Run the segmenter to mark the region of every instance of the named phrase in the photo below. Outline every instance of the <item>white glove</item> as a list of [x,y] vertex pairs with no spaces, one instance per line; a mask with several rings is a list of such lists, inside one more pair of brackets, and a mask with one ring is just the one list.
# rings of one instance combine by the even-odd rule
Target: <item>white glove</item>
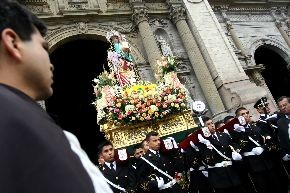
[[239,124],[234,124],[234,131],[239,132],[245,132],[245,128]]
[[252,152],[257,155],[263,154],[261,153],[265,150],[261,147],[256,147],[252,149]]
[[236,161],[242,160],[242,156],[237,152],[232,152],[232,159]]
[[156,180],[158,184],[158,185],[159,190],[162,186],[163,188],[164,182],[164,181],[162,177],[160,177],[156,176]]
[[191,141],[190,140],[190,144],[193,149],[195,149],[195,151],[199,151],[199,148]]
[[224,133],[225,133],[231,137],[230,134],[227,129],[224,129]]
[[172,140],[173,146],[175,149],[178,149],[178,146],[174,138],[172,137],[168,137],[168,139]]
[[212,149],[210,141],[204,138],[203,138],[201,134],[198,134],[198,136],[199,142],[204,144],[208,147],[206,148]]
[[206,177],[208,177],[208,171],[204,171],[203,169],[202,174]]
[[284,161],[289,161],[290,159],[290,155],[288,154],[284,154],[286,155],[282,158],[283,160]]

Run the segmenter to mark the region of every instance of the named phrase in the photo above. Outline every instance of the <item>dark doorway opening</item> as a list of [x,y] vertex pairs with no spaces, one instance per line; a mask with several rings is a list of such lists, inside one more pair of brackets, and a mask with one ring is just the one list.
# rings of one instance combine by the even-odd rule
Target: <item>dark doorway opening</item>
[[256,64],[263,64],[265,65],[265,69],[261,73],[265,81],[275,100],[276,100],[281,96],[290,96],[290,73],[288,69],[287,68],[287,64],[285,60],[278,53],[274,51],[272,47],[268,46],[260,46],[256,51],[254,56]]
[[96,40],[81,40],[72,41],[65,44],[56,49],[50,56],[52,64],[54,65],[54,82],[53,86],[54,92],[52,96],[46,102],[46,106],[47,112],[53,116],[61,127],[66,130],[71,132],[77,136],[80,142],[82,147],[87,153],[93,162],[97,162],[97,147],[104,138],[103,134],[99,132],[99,127],[96,118],[97,117],[95,108],[91,103],[94,101],[95,97],[92,85],[93,85],[92,80],[103,71],[103,65],[106,64],[107,56],[108,43]]

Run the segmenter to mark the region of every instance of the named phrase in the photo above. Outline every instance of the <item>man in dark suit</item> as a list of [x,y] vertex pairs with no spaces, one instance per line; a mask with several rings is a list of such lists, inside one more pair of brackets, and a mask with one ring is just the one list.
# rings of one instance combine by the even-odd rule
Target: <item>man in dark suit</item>
[[280,143],[281,149],[282,158],[287,171],[288,178],[289,178],[290,166],[290,97],[285,96],[281,96],[277,101],[278,107],[281,113],[283,113],[284,116],[278,120],[278,135]]
[[198,147],[192,141],[190,144],[191,146],[186,149],[185,152],[186,160],[186,164],[190,173],[190,180],[189,192],[192,193],[214,193],[213,189],[210,184],[208,178],[208,171],[206,166],[201,158],[202,158],[201,153]]
[[282,190],[279,192],[287,192],[287,187],[281,187],[281,184],[279,180],[279,176],[275,170],[275,164],[272,159],[267,158],[266,154],[268,150],[266,143],[265,137],[261,133],[261,128],[257,127],[255,123],[252,122],[251,117],[248,110],[244,107],[239,107],[235,113],[237,117],[242,116],[245,120],[245,125],[241,126],[237,126],[231,133],[232,138],[240,147],[240,151],[243,156],[243,160],[245,167],[248,171],[257,191],[263,193],[271,193],[277,190]]
[[1,119],[0,124],[0,150],[1,154],[0,163],[0,192],[13,193],[94,193],[94,188],[91,180],[88,174],[84,168],[79,158],[72,150],[68,141],[60,127],[58,127],[48,114],[35,102],[38,100],[44,100],[53,94],[51,86],[53,82],[52,77],[53,66],[50,62],[48,54],[48,44],[43,37],[46,31],[46,27],[38,18],[16,2],[9,0],[0,0],[0,115]]
[[280,155],[281,154],[281,150],[278,138],[278,129],[277,122],[280,118],[281,116],[277,113],[272,114],[271,111],[268,101],[267,97],[262,97],[254,104],[254,108],[257,110],[260,115],[259,119],[257,120],[255,124],[261,129],[261,132],[260,132],[263,137],[265,151],[263,154],[264,158],[268,160],[271,160],[274,164],[273,172],[276,172],[275,176],[279,176],[280,182],[281,185],[277,188],[282,188],[277,190],[277,192],[283,192],[283,188],[286,189],[287,185],[287,176],[283,167]]
[[100,166],[100,169],[106,179],[113,183],[114,184],[110,184],[112,189],[114,193],[121,193],[127,190],[130,193],[131,189],[129,191],[129,185],[130,183],[128,175],[128,167],[127,163],[120,163],[116,162],[115,155],[115,150],[111,142],[107,141],[105,141],[99,145],[99,152],[100,158],[101,158],[105,161],[103,165]]
[[243,192],[240,179],[237,173],[234,169],[232,160],[236,161],[240,161],[242,159],[241,155],[234,150],[234,146],[228,134],[216,131],[215,126],[212,120],[208,117],[202,117],[205,126],[208,130],[207,134],[203,132],[205,135],[198,134],[199,141],[200,143],[198,147],[200,152],[202,161],[207,165],[208,169],[208,178],[210,183],[214,189],[216,193],[230,193],[232,192],[239,193]]
[[137,180],[139,183],[139,189],[144,192],[163,192],[170,193],[168,192],[180,193],[184,192],[183,188],[181,184],[177,183],[177,179],[175,179],[177,173],[181,173],[184,168],[184,164],[180,162],[180,157],[174,152],[168,153],[166,154],[160,151],[161,143],[160,138],[157,132],[151,131],[146,136],[146,140],[149,148],[145,154],[138,163],[136,171],[137,175]]
[[283,158],[284,161],[289,161],[290,159],[290,139],[289,141],[290,128],[289,123],[290,125],[290,97],[283,96],[285,97],[281,97],[277,100],[278,106],[280,110],[285,116],[280,119],[279,119],[278,123],[279,133],[279,138],[282,150]]

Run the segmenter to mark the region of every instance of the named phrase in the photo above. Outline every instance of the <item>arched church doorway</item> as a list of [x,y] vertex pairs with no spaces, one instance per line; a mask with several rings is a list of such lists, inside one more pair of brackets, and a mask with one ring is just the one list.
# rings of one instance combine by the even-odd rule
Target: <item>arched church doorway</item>
[[260,46],[255,52],[254,57],[256,64],[264,64],[265,68],[261,73],[271,93],[275,100],[277,100],[280,96],[287,95],[285,96],[290,96],[290,72],[288,68],[287,70],[287,63],[281,55],[277,53],[278,52],[274,49],[278,49],[276,47],[264,45],[265,46]]
[[54,92],[51,98],[46,101],[46,106],[47,112],[51,114],[57,121],[62,128],[75,134],[78,138],[84,150],[86,151],[93,162],[97,162],[97,147],[99,143],[104,137],[99,131],[96,118],[97,117],[95,108],[91,104],[95,98],[93,91],[93,84],[92,80],[103,71],[103,65],[106,64],[107,56],[108,43],[101,41],[95,40],[77,39],[64,44],[59,47],[50,54],[51,61],[54,66],[54,82],[53,86]]

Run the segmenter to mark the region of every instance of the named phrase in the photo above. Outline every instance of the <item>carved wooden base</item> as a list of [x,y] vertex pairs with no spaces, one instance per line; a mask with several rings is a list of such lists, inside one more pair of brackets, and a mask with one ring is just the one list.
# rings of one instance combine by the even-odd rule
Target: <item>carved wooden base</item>
[[146,134],[151,131],[155,131],[158,132],[160,137],[169,135],[190,129],[197,127],[197,125],[194,120],[189,110],[181,113],[170,116],[158,122],[154,123],[143,123],[132,125],[125,125],[117,126],[113,124],[109,123],[100,126],[102,130],[105,134],[106,138],[112,142],[115,148],[119,148],[126,147],[139,143],[144,139]]

